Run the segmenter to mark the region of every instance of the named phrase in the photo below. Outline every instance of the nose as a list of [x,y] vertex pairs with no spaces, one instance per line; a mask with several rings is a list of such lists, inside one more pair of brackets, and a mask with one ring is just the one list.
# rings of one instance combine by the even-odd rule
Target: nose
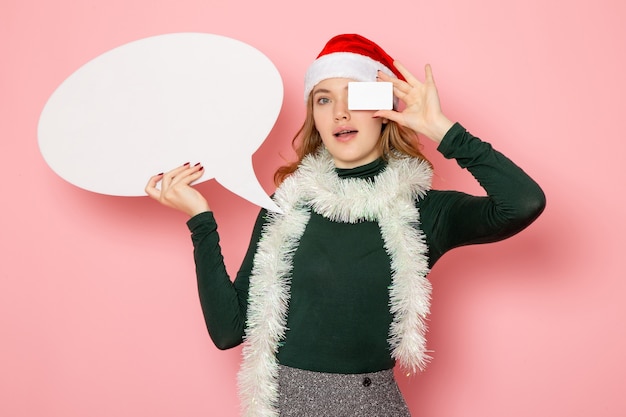
[[350,119],[350,113],[348,109],[347,102],[347,100],[341,99],[342,100],[338,100],[335,102],[334,113],[334,117],[335,121],[339,121],[348,120]]

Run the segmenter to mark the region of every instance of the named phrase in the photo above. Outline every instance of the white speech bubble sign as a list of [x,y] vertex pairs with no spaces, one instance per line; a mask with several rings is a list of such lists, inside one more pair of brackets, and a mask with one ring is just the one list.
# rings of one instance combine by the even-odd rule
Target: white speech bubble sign
[[188,162],[204,164],[205,173],[199,182],[214,178],[227,189],[253,203],[274,211],[280,211],[258,182],[252,164],[252,155],[264,141],[276,122],[283,100],[283,84],[278,70],[264,54],[247,44],[227,37],[204,33],[173,33],[141,39],[110,50],[85,64],[67,78],[53,93],[42,110],[38,127],[39,148],[46,162],[55,173],[65,180],[83,189],[107,195],[124,196],[146,196],[144,189],[149,177]]

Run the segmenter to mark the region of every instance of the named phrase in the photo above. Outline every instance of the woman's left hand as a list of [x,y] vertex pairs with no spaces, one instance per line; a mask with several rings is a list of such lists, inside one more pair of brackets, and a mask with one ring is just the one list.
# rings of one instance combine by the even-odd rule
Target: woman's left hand
[[428,63],[425,68],[425,82],[421,82],[415,77],[399,62],[395,61],[394,65],[404,77],[406,81],[391,77],[379,70],[378,77],[381,81],[392,82],[394,89],[394,95],[405,103],[405,108],[400,112],[392,110],[382,110],[375,112],[375,116],[389,119],[418,133],[426,136],[439,143],[453,124],[442,112],[437,89],[433,78],[432,69]]

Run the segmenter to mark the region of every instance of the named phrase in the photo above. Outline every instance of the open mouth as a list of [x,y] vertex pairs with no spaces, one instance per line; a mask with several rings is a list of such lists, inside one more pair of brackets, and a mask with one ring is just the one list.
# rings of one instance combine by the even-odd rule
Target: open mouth
[[353,130],[342,130],[335,133],[334,134],[335,137],[339,137],[351,134],[357,133],[359,131]]

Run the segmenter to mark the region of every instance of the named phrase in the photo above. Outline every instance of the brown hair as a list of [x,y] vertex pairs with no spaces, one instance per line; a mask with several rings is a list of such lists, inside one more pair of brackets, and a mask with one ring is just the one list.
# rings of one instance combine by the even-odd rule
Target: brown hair
[[[315,126],[313,115],[313,102],[312,95],[310,95],[307,102],[307,111],[305,121],[292,140],[292,146],[295,151],[297,156],[297,160],[287,164],[278,168],[274,175],[274,181],[277,187],[290,175],[295,172],[303,159],[308,155],[316,152],[322,145],[322,140],[320,135]],[[413,131],[402,126],[390,120],[384,126],[378,144],[380,152],[386,160],[393,157],[395,151],[403,155],[422,159],[432,166],[430,162],[422,153],[420,149],[421,147],[418,136]]]

